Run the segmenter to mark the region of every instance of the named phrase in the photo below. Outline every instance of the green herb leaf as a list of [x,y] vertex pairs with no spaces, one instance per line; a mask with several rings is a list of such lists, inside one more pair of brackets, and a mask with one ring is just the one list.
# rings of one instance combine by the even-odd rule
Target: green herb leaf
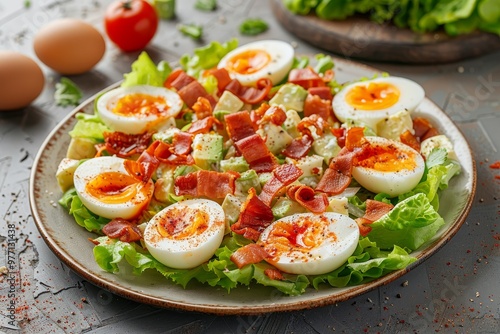
[[201,26],[194,24],[181,24],[179,25],[178,26],[178,30],[185,35],[190,37],[194,39],[200,39],[203,33],[203,29]]
[[260,34],[268,30],[268,24],[264,21],[261,19],[247,19],[239,26],[240,33],[244,35],[248,35],[252,36]]
[[196,0],[195,4],[195,8],[200,10],[207,11],[212,11],[216,9],[217,7],[217,1],[215,0]]
[[58,106],[62,106],[64,107],[73,105],[74,106],[78,105],[83,95],[81,91],[77,85],[73,81],[63,76],[58,84],[57,82],[55,86],[56,90],[54,96],[55,101]]

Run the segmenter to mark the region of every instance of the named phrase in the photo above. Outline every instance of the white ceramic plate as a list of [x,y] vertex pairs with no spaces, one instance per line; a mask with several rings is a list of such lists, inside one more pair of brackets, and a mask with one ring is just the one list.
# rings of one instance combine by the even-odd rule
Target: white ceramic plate
[[[85,279],[100,287],[122,296],[136,301],[163,307],[219,314],[255,314],[269,312],[295,310],[321,306],[334,303],[348,299],[388,283],[401,276],[433,254],[455,234],[463,223],[470,209],[476,186],[476,171],[471,151],[464,137],[448,116],[429,100],[425,99],[414,114],[428,118],[440,132],[447,135],[453,143],[462,168],[462,173],[453,179],[441,199],[440,212],[446,223],[435,238],[412,254],[419,259],[406,269],[393,272],[379,279],[363,285],[343,288],[333,288],[326,285],[319,290],[310,289],[302,295],[293,297],[283,296],[277,289],[260,286],[242,287],[232,290],[229,295],[225,290],[191,282],[186,290],[152,271],[138,277],[124,271],[116,275],[103,271],[94,260],[92,251],[93,245],[88,239],[96,236],[77,225],[64,209],[52,203],[62,196],[55,177],[58,164],[65,155],[70,139],[68,133],[76,122],[74,115],[80,111],[93,113],[93,97],[78,107],[59,124],[48,136],[39,150],[32,169],[30,187],[30,204],[34,219],[42,237],[50,248],[61,260]],[[335,59],[337,79],[341,82],[375,74],[377,70],[340,59]]]

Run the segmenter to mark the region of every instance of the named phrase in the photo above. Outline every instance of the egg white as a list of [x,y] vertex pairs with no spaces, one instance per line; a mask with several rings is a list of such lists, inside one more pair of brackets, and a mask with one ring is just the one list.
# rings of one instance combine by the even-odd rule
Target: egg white
[[132,198],[116,203],[110,203],[106,197],[97,197],[89,192],[87,185],[99,175],[105,173],[116,172],[125,177],[129,175],[124,165],[125,159],[108,156],[106,157],[99,157],[87,160],[79,165],[74,172],[73,179],[75,188],[78,195],[83,204],[92,212],[100,216],[111,219],[116,218],[130,219],[137,217],[140,213],[149,203],[152,197],[154,190],[154,185],[152,179],[145,183],[138,181],[129,185],[135,192]]
[[[269,78],[272,82],[275,85],[284,79],[292,67],[294,58],[294,50],[292,46],[286,42],[275,40],[264,40],[250,43],[239,47],[233,50],[223,57],[218,64],[218,68],[226,68],[229,72],[230,77],[238,80],[242,84],[248,86],[254,86],[259,79],[264,78]],[[236,56],[250,50],[261,50],[267,53],[270,57],[270,62],[256,72],[248,74],[243,74],[228,70],[228,63],[231,59]]]
[[[99,116],[107,126],[113,130],[129,134],[139,134],[149,130],[155,130],[160,128],[163,124],[167,123],[170,118],[178,115],[183,105],[183,101],[177,93],[164,87],[159,87],[144,85],[127,87],[120,87],[107,92],[98,98],[96,106]],[[152,114],[142,113],[138,110],[133,115],[121,115],[112,111],[119,101],[126,96],[133,94],[143,94],[155,97],[161,97],[166,101],[165,105],[158,106],[165,109],[161,114]]]
[[[147,225],[144,234],[144,241],[147,248],[151,255],[160,262],[169,267],[177,269],[187,269],[195,267],[209,260],[214,254],[221,244],[224,235],[225,225],[225,216],[222,207],[216,202],[205,199],[195,199],[179,202],[167,207],[154,216]],[[208,226],[205,230],[199,233],[187,233],[187,235],[180,237],[180,233],[189,227],[197,213],[205,215],[205,222]],[[164,235],[159,232],[159,224],[169,220],[176,220],[182,226],[172,234]]]
[[[352,120],[360,122],[376,131],[379,122],[405,109],[411,112],[421,103],[425,96],[424,90],[420,85],[413,81],[405,78],[397,77],[378,77],[380,78],[353,83],[348,85],[335,95],[332,102],[332,107],[337,118],[343,123],[348,120]],[[387,108],[375,110],[365,110],[357,109],[346,101],[346,97],[349,92],[356,87],[361,86],[367,87],[370,83],[387,83],[396,87],[400,93],[399,100],[394,104]]]
[[[341,266],[352,254],[357,246],[359,238],[359,229],[357,223],[346,215],[332,212],[326,212],[318,215],[310,213],[304,213],[296,214],[277,220],[263,231],[258,242],[267,252],[271,254],[272,258],[266,260],[277,268],[284,272],[293,274],[318,275],[330,272]],[[286,247],[286,251],[276,249],[276,236],[271,237],[280,222],[293,226],[293,224],[300,226],[308,221],[312,222],[304,233],[297,236],[297,245],[290,242],[285,238],[280,238]],[[314,229],[316,229],[314,241],[314,245],[306,245],[302,242],[302,238]]]
[[373,137],[367,136],[366,139],[373,145],[387,146],[391,145],[399,151],[407,154],[409,158],[414,160],[416,166],[412,169],[401,169],[397,171],[383,171],[354,165],[352,172],[354,179],[365,188],[375,193],[385,193],[393,197],[407,192],[411,190],[418,184],[422,177],[425,169],[425,163],[420,153],[408,146],[400,142],[380,137]]

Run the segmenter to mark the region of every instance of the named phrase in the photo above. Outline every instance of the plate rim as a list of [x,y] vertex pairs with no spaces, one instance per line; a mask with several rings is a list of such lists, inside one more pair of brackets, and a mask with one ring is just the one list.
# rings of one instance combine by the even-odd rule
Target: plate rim
[[[111,282],[87,269],[64,250],[53,237],[37,209],[36,186],[36,178],[41,160],[45,151],[56,134],[63,129],[74,116],[85,107],[93,103],[96,97],[108,90],[117,87],[122,81],[118,81],[95,94],[84,101],[61,120],[49,133],[41,145],[35,157],[30,175],[29,198],[29,203],[35,224],[44,241],[54,254],[66,265],[82,277],[97,286],[123,297],[142,303],[164,308],[199,312],[218,315],[255,315],[274,312],[293,311],[301,310],[324,306],[350,299],[373,290],[381,286],[386,285],[407,273],[414,268],[421,264],[440,249],[459,231],[470,211],[476,190],[477,174],[475,160],[470,146],[462,132],[447,114],[432,101],[426,97],[425,101],[441,112],[444,117],[452,124],[461,138],[464,142],[471,157],[471,188],[463,208],[449,228],[438,238],[426,246],[425,251],[417,256],[417,260],[405,268],[390,273],[370,282],[360,285],[347,287],[341,294],[333,294],[294,302],[278,303],[270,303],[262,305],[246,305],[242,303],[240,306],[202,303],[191,303],[168,300],[164,298],[147,294],[128,288],[117,282]],[[336,67],[347,66],[353,66],[359,69],[381,74],[380,70],[367,65],[332,56]],[[336,289],[331,286],[326,289]]]

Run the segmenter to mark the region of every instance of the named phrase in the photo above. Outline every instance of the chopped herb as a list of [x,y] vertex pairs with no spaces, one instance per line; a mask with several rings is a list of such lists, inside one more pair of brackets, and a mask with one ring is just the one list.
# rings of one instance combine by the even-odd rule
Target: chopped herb
[[207,11],[212,11],[216,9],[217,5],[217,1],[215,0],[196,0],[195,4],[195,8],[200,10]]
[[29,0],[25,0],[24,3],[24,7],[26,8],[30,8],[31,6],[31,1]]
[[261,19],[246,19],[240,26],[240,33],[244,35],[251,35],[251,36],[260,34],[264,32],[268,29],[268,24],[264,21]]
[[83,95],[79,87],[72,81],[66,77],[62,77],[59,83],[56,83],[55,87],[56,89],[54,96],[57,105],[65,107],[71,105],[75,106],[79,104],[79,102]]
[[178,30],[183,33],[183,34],[193,38],[194,39],[200,39],[202,35],[203,31],[203,27],[193,24],[181,24],[178,26]]

